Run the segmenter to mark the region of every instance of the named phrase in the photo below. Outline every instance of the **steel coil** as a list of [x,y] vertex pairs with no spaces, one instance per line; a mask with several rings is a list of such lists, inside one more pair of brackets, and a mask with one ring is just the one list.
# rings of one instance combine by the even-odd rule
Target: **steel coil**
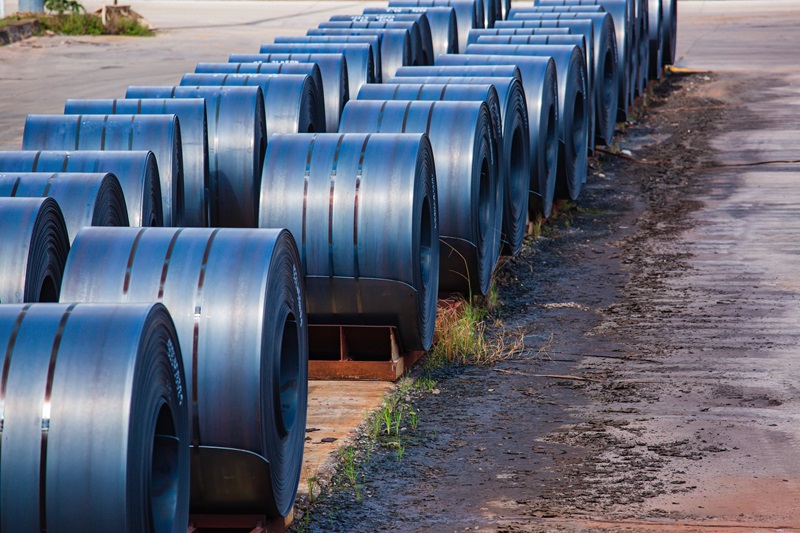
[[272,44],[262,44],[260,50],[261,54],[280,53],[340,53],[344,55],[348,76],[349,87],[348,89],[349,95],[355,95],[364,83],[375,83],[375,66],[373,58],[373,50],[371,45],[366,43],[274,43]]
[[184,226],[205,227],[209,226],[207,191],[209,187],[208,151],[207,130],[207,119],[204,101],[195,99],[149,99],[127,100],[123,99],[79,100],[67,99],[64,114],[93,114],[106,115],[119,114],[166,115],[173,114],[177,116],[180,124],[183,164],[183,192]]
[[54,199],[61,208],[70,244],[79,230],[88,226],[129,226],[129,221],[123,191],[116,177],[110,173],[0,173],[0,197],[24,197],[33,198],[48,197]]
[[344,109],[340,132],[404,133],[409,132],[424,133],[429,135],[434,154],[439,154],[434,160],[439,197],[440,238],[443,244],[439,265],[439,287],[442,292],[459,292],[465,294],[486,294],[490,287],[493,270],[499,254],[502,218],[496,215],[502,205],[496,205],[502,189],[497,172],[497,148],[494,141],[492,119],[487,105],[483,102],[352,101]]
[[257,214],[256,191],[266,145],[265,115],[263,97],[260,87],[142,87],[130,86],[126,93],[126,98],[202,98],[205,102],[208,119],[209,173],[209,220],[211,226],[242,227],[254,227]]
[[[392,83],[407,84],[413,88],[435,87],[439,84],[446,84],[442,100],[467,99],[464,94],[453,92],[451,85],[467,85],[477,88],[489,84],[496,90],[499,99],[502,133],[498,142],[498,150],[501,169],[500,173],[503,186],[502,204],[502,230],[503,252],[513,255],[517,254],[522,245],[527,225],[530,184],[535,177],[531,170],[530,159],[530,135],[527,108],[524,91],[520,79],[514,76],[502,77],[401,77],[393,78]],[[401,96],[401,91],[396,91],[397,96],[392,95],[390,99],[415,99]],[[446,97],[448,91],[455,97]],[[416,98],[422,100],[429,98]]]
[[633,102],[636,62],[634,42],[634,26],[632,2],[628,0],[534,0],[534,5],[549,6],[590,6],[595,5],[602,6],[606,12],[612,15],[617,39],[617,43],[619,82],[618,95],[619,101],[617,121],[626,121],[628,108]]
[[[307,322],[303,308],[304,294],[297,248],[287,230],[233,229],[161,229],[87,228],[78,235],[67,263],[61,301],[96,302],[162,302],[173,315],[187,375],[186,394],[190,403],[192,445],[214,452],[215,448],[242,450],[259,455],[269,461],[271,497],[256,502],[248,491],[251,476],[213,477],[213,465],[192,464],[192,511],[203,513],[231,512],[238,503],[240,512],[286,516],[291,510],[299,482],[305,431],[307,399]],[[198,449],[198,462],[204,454]]]
[[467,48],[467,54],[491,54],[528,55],[553,58],[556,64],[556,70],[558,77],[559,128],[560,136],[558,170],[556,185],[556,196],[577,199],[587,174],[588,117],[586,67],[583,54],[578,46],[554,45],[486,45],[474,44]]
[[432,42],[427,42],[423,40],[421,32],[417,23],[413,21],[369,21],[365,22],[339,21],[325,21],[318,24],[318,29],[404,29],[409,31],[412,55],[412,64],[421,65],[425,65],[430,64],[432,53]]
[[484,22],[484,13],[483,2],[478,0],[390,0],[387,7],[450,7],[454,9],[456,17],[458,40],[458,51],[462,53],[465,49],[467,44],[466,39],[470,29],[485,27]]
[[261,88],[264,99],[265,115],[265,129],[267,138],[275,133],[311,133],[325,130],[325,116],[317,114],[320,109],[318,102],[322,100],[322,95],[315,92],[315,86],[311,78],[306,75],[272,74],[185,74],[181,81],[181,86],[257,86]]
[[528,112],[530,139],[530,164],[536,179],[531,183],[530,189],[533,194],[529,200],[529,213],[532,217],[542,213],[546,218],[551,213],[556,184],[558,156],[558,124],[560,120],[558,109],[558,89],[556,67],[553,58],[516,56],[474,55],[455,55],[441,55],[437,59],[437,65],[450,66],[484,66],[488,65],[518,68],[522,78]]
[[0,303],[49,302],[57,302],[60,293],[65,262],[70,248],[69,239],[63,215],[57,202],[51,198],[0,198],[0,272]]
[[0,485],[0,528],[4,531],[46,531],[56,533],[115,531],[157,533],[185,533],[189,517],[189,424],[184,375],[173,322],[163,305],[28,304],[0,306],[0,342],[4,348],[3,376],[0,385],[0,417],[3,436]]
[[341,28],[313,28],[306,31],[306,37],[377,37],[379,41],[380,59],[380,74],[376,74],[376,78],[384,79],[392,76],[397,67],[413,64],[413,54],[410,33],[406,30],[357,29]]
[[458,53],[458,32],[455,11],[452,7],[390,7],[388,8],[364,8],[363,13],[369,15],[419,13],[424,13],[428,21],[432,42],[434,58],[443,53]]
[[571,45],[580,47],[587,65],[589,98],[587,98],[587,111],[589,115],[588,125],[589,129],[587,146],[589,155],[594,154],[594,148],[596,113],[595,107],[596,99],[594,91],[594,66],[593,47],[587,46],[586,39],[582,34],[566,35],[559,34],[557,35],[515,36],[481,36],[476,44],[498,44],[521,45]]
[[[379,35],[306,35],[302,36],[276,36],[273,41],[277,44],[297,43],[298,44],[367,44],[371,46],[372,59],[375,82],[380,82],[382,73],[381,50],[381,45],[382,37]],[[348,69],[350,62],[348,59]]]
[[341,111],[350,97],[349,92],[349,84],[346,60],[342,54],[276,53],[274,54],[230,54],[229,63],[291,63],[296,62],[317,64],[320,70],[324,87],[323,97],[326,121],[326,132],[337,131]]
[[395,326],[404,350],[429,349],[433,339],[439,281],[439,259],[440,253],[436,179],[430,142],[425,135],[321,134],[317,135],[277,135],[272,138],[265,161],[261,195],[260,223],[261,227],[287,227],[295,237],[300,251],[307,290],[307,313],[311,323]]
[[660,79],[663,67],[663,44],[664,40],[663,29],[663,17],[662,0],[649,0],[648,19],[648,37],[650,53],[649,72],[650,79]]
[[479,38],[486,36],[525,36],[548,35],[568,35],[573,34],[569,28],[546,27],[528,28],[508,28],[497,27],[490,29],[476,29],[470,30],[466,44],[477,44]]
[[663,41],[662,45],[663,53],[663,63],[666,65],[671,65],[675,63],[677,59],[676,53],[677,35],[677,16],[678,4],[676,0],[662,0],[663,30]]
[[183,226],[183,165],[182,146],[179,122],[175,115],[28,115],[24,128],[22,149],[30,150],[151,150],[158,163],[164,224],[171,226]]
[[[431,27],[428,18],[424,12],[419,12],[415,13],[392,13],[374,14],[346,15],[334,15],[329,18],[329,22],[415,22],[417,26],[422,45],[423,57],[427,64],[431,64],[434,58],[433,41]],[[408,29],[413,35],[414,31],[413,26]]]
[[161,194],[158,168],[155,157],[151,151],[79,151],[75,152],[59,151],[0,151],[0,172],[109,172],[116,176],[123,190],[130,225],[134,227],[151,226],[163,226],[163,218],[161,208]]
[[461,77],[502,77],[513,77],[522,84],[523,80],[520,70],[516,65],[500,65],[496,66],[488,65],[434,65],[436,66],[413,67],[403,67],[399,69],[392,81],[399,82],[398,77],[417,77],[421,76],[432,77],[446,77],[450,78]]

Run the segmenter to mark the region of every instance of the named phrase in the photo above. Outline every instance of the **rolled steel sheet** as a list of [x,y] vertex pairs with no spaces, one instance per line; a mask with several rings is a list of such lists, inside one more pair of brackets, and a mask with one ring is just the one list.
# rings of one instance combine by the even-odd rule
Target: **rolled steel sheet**
[[56,533],[115,531],[158,533],[185,533],[189,517],[189,423],[184,374],[174,324],[163,305],[28,304],[0,306],[0,343],[5,347],[0,395],[0,418],[3,422],[3,445],[0,463],[0,527],[5,531],[45,531]]
[[618,93],[619,103],[617,121],[626,121],[628,108],[633,102],[633,98],[637,55],[635,55],[634,39],[635,35],[633,3],[629,0],[534,0],[534,6],[585,6],[598,5],[603,7],[605,11],[612,15],[617,39],[617,50],[619,61],[618,69],[619,73],[619,86]]
[[432,42],[427,42],[423,40],[421,32],[417,23],[413,21],[370,21],[366,22],[326,21],[318,24],[318,29],[404,29],[409,31],[412,54],[412,64],[423,65],[431,64],[432,60]]
[[261,54],[280,53],[342,53],[345,57],[349,86],[348,91],[350,95],[355,95],[364,83],[374,83],[376,79],[372,45],[365,43],[275,43],[273,44],[262,44],[260,50]]
[[80,229],[90,226],[129,226],[129,221],[123,191],[116,177],[110,173],[0,173],[0,197],[24,197],[33,198],[48,197],[54,199],[61,207],[70,244]]
[[663,66],[663,44],[664,40],[663,29],[663,17],[662,0],[649,0],[648,19],[648,38],[650,51],[649,76],[652,79],[660,79]]
[[502,44],[519,45],[523,44],[538,45],[572,45],[581,47],[587,66],[588,75],[589,97],[587,101],[587,110],[589,114],[589,128],[587,148],[590,155],[594,153],[594,147],[596,112],[595,108],[596,96],[594,92],[594,69],[595,63],[593,55],[593,47],[587,46],[586,39],[582,34],[564,35],[512,36],[480,36],[476,44]]
[[[276,135],[271,140],[265,161],[261,193],[260,226],[265,227],[287,227],[295,237],[300,252],[307,290],[307,314],[311,323],[395,326],[400,343],[404,350],[428,349],[432,344],[439,286],[439,261],[440,253],[437,191],[432,149],[428,137],[418,134],[363,134]],[[389,197],[387,190],[399,195]]]
[[556,185],[556,196],[561,197],[568,197],[573,200],[577,199],[587,175],[588,113],[587,99],[589,95],[587,90],[586,67],[583,54],[578,46],[554,45],[484,45],[476,44],[467,46],[467,54],[491,54],[528,55],[553,58],[556,64],[556,71],[558,76],[559,128],[560,135],[558,174]]
[[437,65],[436,66],[414,67],[403,67],[397,71],[393,82],[399,82],[398,77],[418,77],[422,76],[429,77],[446,77],[450,78],[461,77],[485,77],[489,78],[498,77],[512,77],[518,80],[522,85],[523,81],[522,76],[519,68],[514,65],[501,65],[497,66],[487,65],[453,65],[449,66]]
[[317,64],[320,70],[324,87],[324,105],[326,116],[326,132],[337,131],[341,111],[350,97],[349,92],[349,84],[346,60],[342,54],[292,53],[275,53],[273,54],[230,54],[229,63],[291,63],[296,62]]
[[163,226],[161,195],[158,167],[155,157],[151,151],[0,151],[0,172],[110,172],[116,176],[124,193],[129,222],[132,227],[153,226]]
[[[185,388],[190,405],[192,446],[240,450],[259,455],[270,463],[272,496],[258,506],[238,509],[239,513],[285,516],[291,511],[299,481],[305,431],[307,399],[307,322],[303,303],[305,299],[298,253],[293,239],[286,230],[237,229],[161,229],[87,228],[77,236],[65,272],[62,301],[97,302],[162,302],[173,316],[187,377]],[[241,507],[251,496],[243,490],[249,479],[195,477],[195,473],[207,471],[192,456],[192,513],[223,513],[232,511],[225,498],[236,500]]]
[[406,30],[400,29],[388,30],[382,29],[317,28],[306,31],[306,37],[370,37],[374,36],[379,39],[380,61],[380,75],[376,74],[381,80],[387,77],[391,77],[396,69],[401,66],[413,64],[413,53],[410,33]]
[[150,150],[155,155],[159,169],[163,218],[166,226],[183,226],[183,161],[180,124],[176,115],[28,115],[24,127],[22,150]]
[[[382,70],[381,55],[381,43],[382,37],[379,35],[306,35],[302,36],[276,36],[273,41],[277,44],[295,43],[300,44],[334,44],[338,43],[349,44],[367,44],[371,46],[372,59],[375,81],[380,83]],[[311,75],[311,73],[305,72],[307,74]]]
[[477,44],[479,38],[486,36],[515,36],[558,35],[568,35],[572,34],[570,28],[545,27],[529,28],[504,28],[497,27],[490,29],[476,29],[470,30],[468,37],[467,44]]
[[648,12],[649,0],[633,0],[634,8],[634,42],[636,57],[636,72],[635,95],[640,97],[643,93],[648,81],[649,65],[649,37]]
[[209,187],[208,151],[207,130],[207,119],[204,101],[196,99],[131,99],[78,100],[67,99],[64,114],[91,114],[108,115],[117,114],[168,115],[173,114],[178,117],[180,125],[183,161],[183,186],[184,226],[205,227],[209,226],[207,191]]
[[312,79],[306,75],[269,74],[185,74],[181,81],[181,86],[259,86],[264,97],[265,117],[265,125],[267,138],[275,133],[311,133],[325,130],[325,116],[317,114],[320,108],[318,101],[322,99],[322,95],[317,93]]
[[70,248],[69,239],[63,215],[56,201],[51,198],[0,198],[0,272],[0,304],[32,302],[57,302],[60,293],[65,262]]
[[458,52],[463,53],[467,44],[466,39],[471,28],[484,28],[484,10],[482,1],[470,0],[390,0],[388,6],[389,7],[450,7],[454,9],[457,23],[458,43]]
[[439,263],[439,289],[443,292],[459,292],[465,294],[486,294],[491,284],[492,273],[498,257],[500,246],[501,218],[497,217],[499,190],[503,190],[496,173],[497,149],[494,140],[491,114],[486,103],[470,101],[449,102],[397,101],[351,101],[344,109],[340,132],[404,133],[408,132],[425,133],[430,139],[434,154],[439,154],[434,161],[439,198],[440,239],[443,243]]
[[413,22],[417,24],[422,44],[423,50],[425,52],[427,64],[431,64],[435,55],[431,27],[427,15],[423,12],[415,13],[396,13],[368,14],[364,13],[359,15],[333,15],[328,20],[332,22]]
[[552,209],[556,183],[558,156],[558,124],[560,120],[558,108],[558,88],[556,66],[553,58],[520,56],[468,55],[451,54],[439,56],[436,64],[440,66],[503,66],[517,68],[521,75],[528,111],[530,138],[530,157],[533,180],[530,185],[529,214],[534,217],[540,214],[546,217],[550,215]]
[[142,87],[130,86],[126,93],[126,98],[202,98],[205,102],[208,120],[209,170],[209,218],[211,226],[242,227],[254,227],[257,215],[257,201],[255,197],[266,145],[265,115],[263,97],[260,87]]
[[[519,252],[524,238],[528,214],[529,189],[531,181],[535,176],[531,173],[529,141],[530,137],[527,108],[524,91],[520,79],[514,76],[500,77],[401,77],[393,78],[392,83],[407,84],[411,87],[434,87],[438,84],[453,85],[471,85],[477,87],[489,84],[496,90],[499,99],[502,128],[502,135],[498,142],[498,149],[503,187],[502,218],[502,237],[504,253],[514,255]],[[401,97],[399,92],[390,99],[414,99]],[[468,100],[462,95],[457,96],[464,100]],[[450,100],[454,98],[440,98]]]
[[458,33],[455,10],[451,7],[390,7],[388,8],[364,8],[363,13],[369,15],[419,13],[424,13],[430,27],[434,58],[443,53],[458,53]]
[[662,0],[662,9],[663,41],[662,45],[663,53],[663,61],[665,65],[673,65],[677,59],[676,54],[677,32],[677,16],[678,4],[676,0]]

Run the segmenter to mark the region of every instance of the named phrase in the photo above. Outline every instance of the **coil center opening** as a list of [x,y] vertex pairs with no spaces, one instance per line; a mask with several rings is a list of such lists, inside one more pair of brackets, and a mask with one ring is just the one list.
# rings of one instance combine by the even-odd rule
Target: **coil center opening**
[[509,173],[509,178],[511,181],[511,187],[510,192],[518,198],[528,194],[529,184],[529,177],[523,174],[524,169],[523,152],[525,140],[523,133],[522,128],[516,127],[513,132],[511,142],[511,147]]
[[478,203],[479,201],[478,214],[479,234],[484,242],[486,242],[491,225],[491,199],[494,196],[491,190],[490,169],[488,157],[484,156],[481,162],[481,166],[479,184],[479,192]]
[[432,223],[431,208],[428,197],[424,197],[421,215],[420,234],[419,257],[420,275],[423,288],[427,288],[430,274],[431,262],[431,251],[433,228]]
[[151,463],[150,505],[152,512],[152,530],[156,533],[171,533],[174,529],[174,520],[178,503],[179,467],[178,463],[179,451],[179,442],[176,432],[172,412],[166,403],[162,403],[159,409],[153,443]]
[[300,351],[298,337],[298,327],[294,315],[290,312],[286,317],[282,333],[280,353],[280,366],[278,378],[280,405],[279,419],[283,437],[292,430],[297,412],[299,380]]
[[555,103],[551,103],[547,117],[546,131],[544,143],[545,155],[546,161],[545,172],[547,175],[547,182],[551,182],[550,177],[551,169],[556,169],[557,147],[556,143],[557,141],[557,109]]
[[41,303],[57,303],[59,299],[59,293],[52,275],[48,273],[42,281],[37,301]]
[[613,84],[614,80],[613,81],[614,58],[610,49],[608,49],[605,54],[603,70],[602,93],[603,102],[606,109],[614,109],[615,102],[612,101]]
[[586,120],[584,96],[582,92],[577,92],[573,105],[572,114],[572,158],[578,158],[581,153],[586,151],[586,147],[584,143],[585,135]]

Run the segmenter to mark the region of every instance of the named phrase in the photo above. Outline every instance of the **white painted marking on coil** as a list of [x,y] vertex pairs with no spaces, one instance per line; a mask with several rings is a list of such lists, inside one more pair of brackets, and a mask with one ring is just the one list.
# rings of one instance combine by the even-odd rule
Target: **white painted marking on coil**
[[173,371],[173,376],[176,387],[176,393],[178,400],[178,406],[182,405],[184,397],[181,377],[175,349],[171,339],[167,339],[167,355]]
[[301,293],[299,285],[299,277],[297,272],[296,265],[292,265],[293,275],[293,279],[296,291],[299,315],[299,324],[302,329],[303,323],[303,309],[302,302]]

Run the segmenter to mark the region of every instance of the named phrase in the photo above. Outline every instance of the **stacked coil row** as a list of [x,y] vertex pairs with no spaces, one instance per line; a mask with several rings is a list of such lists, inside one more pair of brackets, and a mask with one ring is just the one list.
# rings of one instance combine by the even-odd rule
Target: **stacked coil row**
[[0,152],[0,339],[6,347],[0,389],[0,431],[17,444],[4,446],[0,462],[0,528],[63,531],[112,530],[185,531],[189,513],[289,515],[300,479],[307,404],[308,324],[392,326],[404,351],[431,347],[439,293],[486,294],[499,256],[519,253],[529,219],[549,216],[557,198],[579,199],[594,145],[612,143],[616,121],[625,120],[635,97],[675,59],[676,7],[675,0],[537,0],[528,8],[500,0],[391,0],[388,7],[332,18],[304,36],[279,37],[253,54],[233,54],[226,63],[204,63],[166,87],[130,86],[123,99],[67,100],[63,115],[29,115],[20,151]]

